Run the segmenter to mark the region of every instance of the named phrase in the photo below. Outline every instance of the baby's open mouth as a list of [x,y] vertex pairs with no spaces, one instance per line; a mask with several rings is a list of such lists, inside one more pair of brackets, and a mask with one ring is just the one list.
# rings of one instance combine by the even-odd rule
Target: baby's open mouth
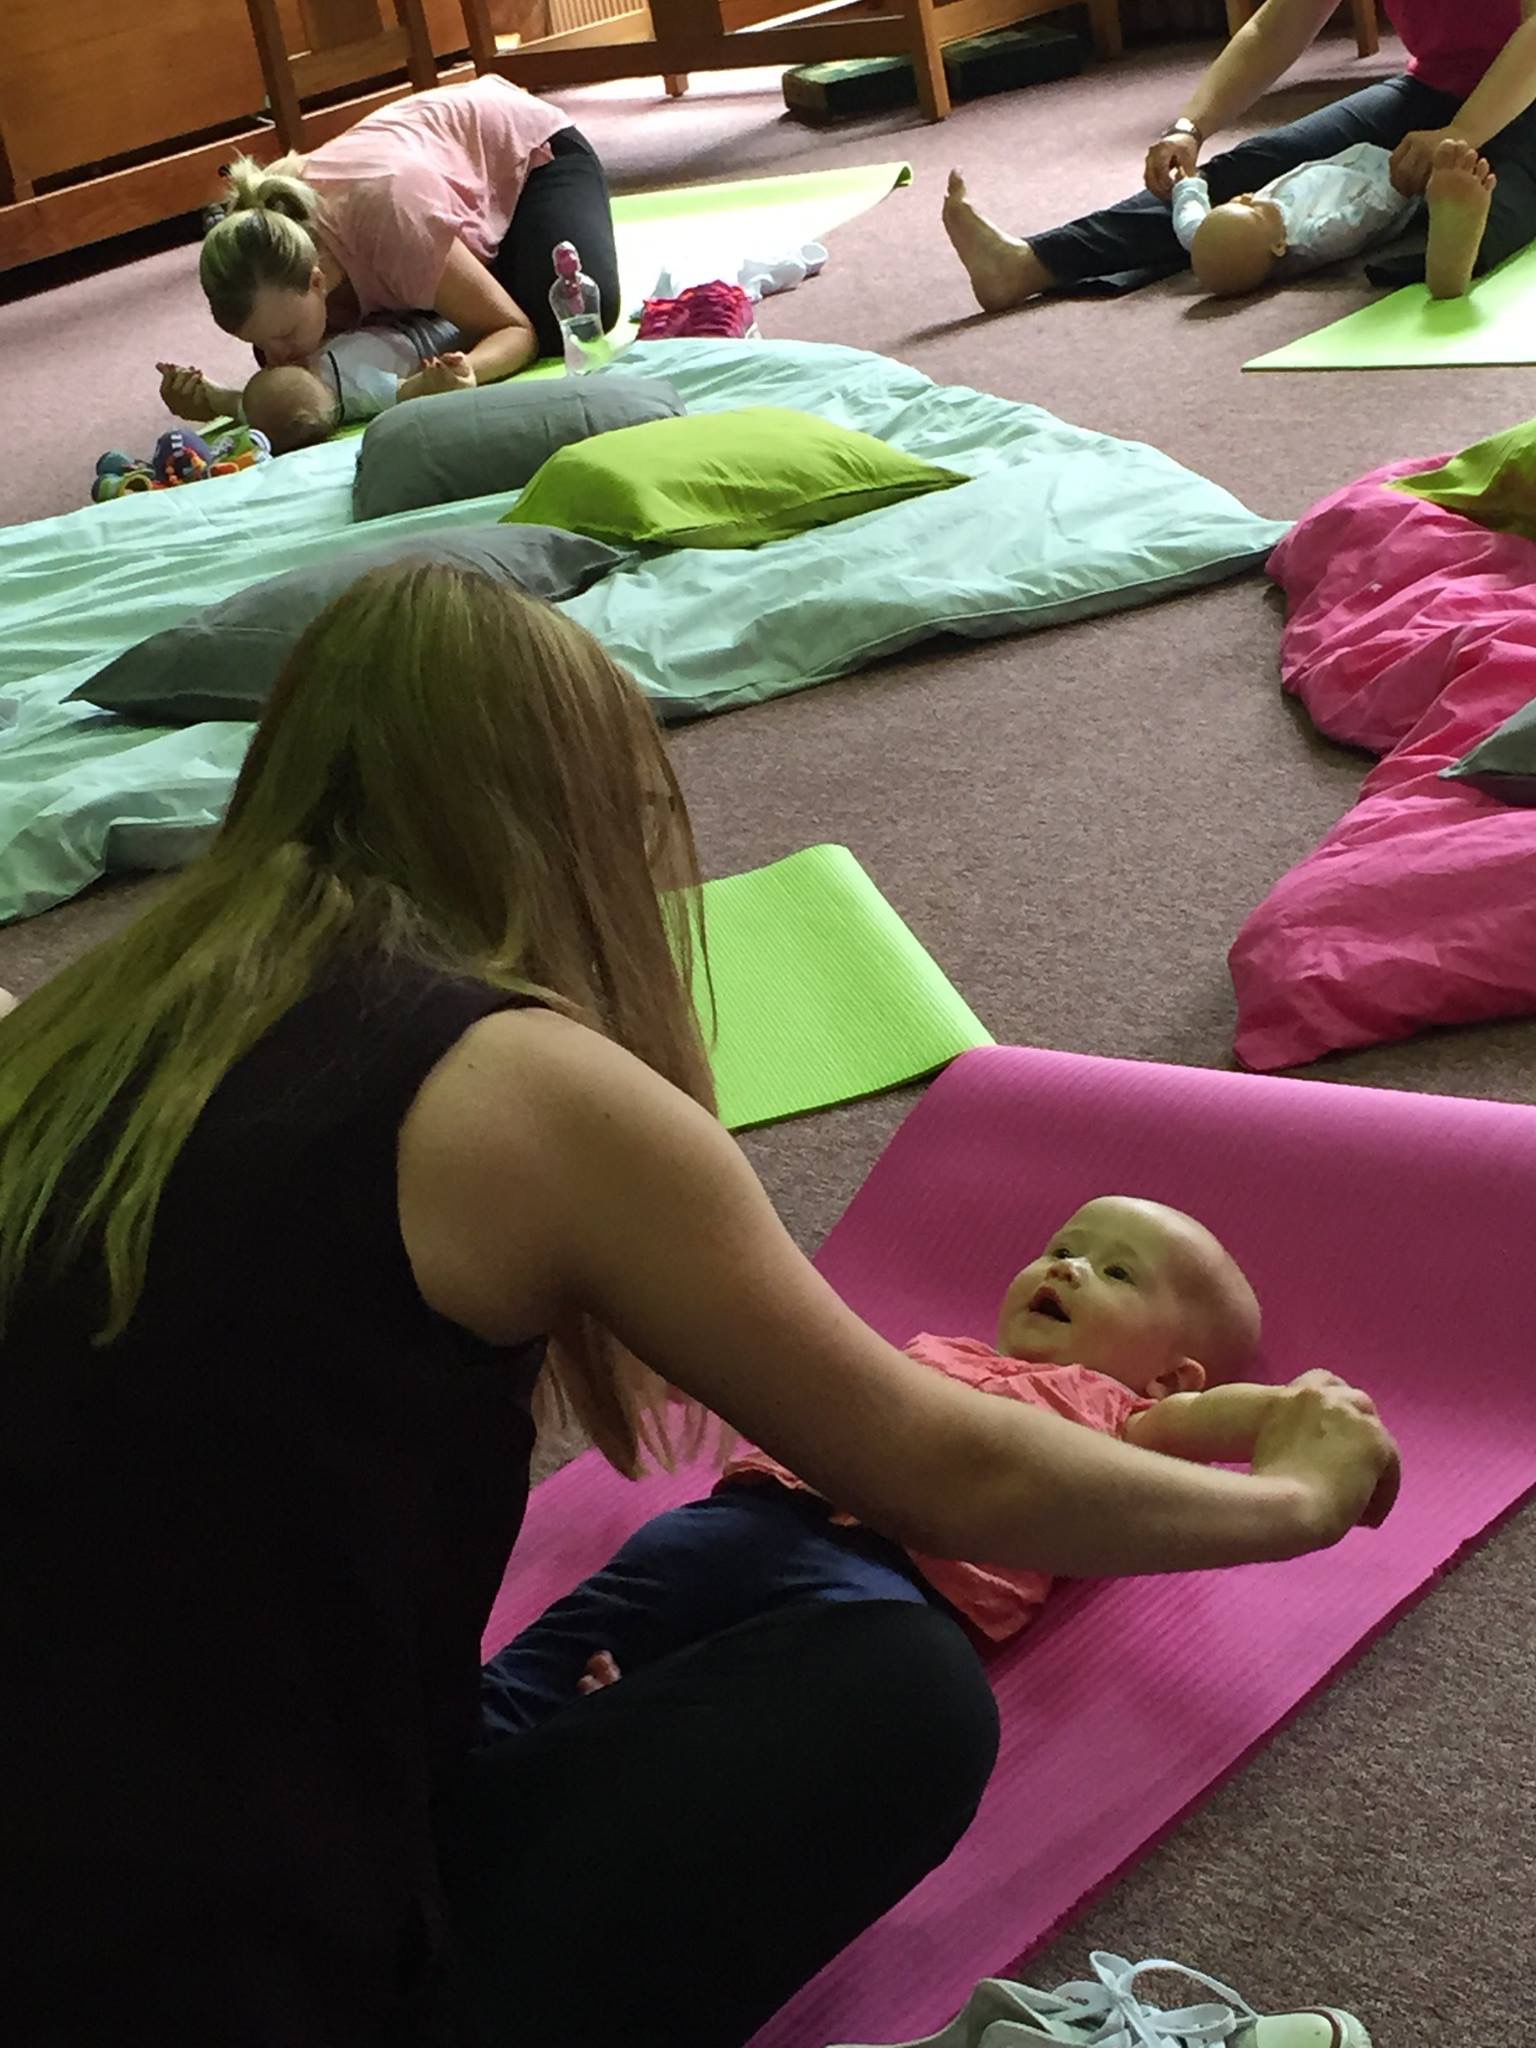
[[1029,1302],[1029,1312],[1042,1315],[1063,1323],[1070,1323],[1070,1316],[1053,1289],[1043,1286]]

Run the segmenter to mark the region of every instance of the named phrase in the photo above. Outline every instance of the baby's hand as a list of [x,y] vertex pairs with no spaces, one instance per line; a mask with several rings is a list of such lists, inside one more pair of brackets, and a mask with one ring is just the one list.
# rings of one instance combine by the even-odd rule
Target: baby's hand
[[397,403],[424,396],[441,394],[474,387],[476,383],[475,373],[466,355],[456,350],[439,356],[425,359],[419,371],[401,380],[397,392]]
[[598,1652],[591,1657],[584,1673],[578,1682],[578,1692],[583,1695],[589,1695],[619,1682],[622,1673],[610,1652]]
[[160,395],[169,410],[176,416],[189,422],[206,422],[218,416],[220,408],[202,372],[196,368],[161,362],[154,366],[161,372]]

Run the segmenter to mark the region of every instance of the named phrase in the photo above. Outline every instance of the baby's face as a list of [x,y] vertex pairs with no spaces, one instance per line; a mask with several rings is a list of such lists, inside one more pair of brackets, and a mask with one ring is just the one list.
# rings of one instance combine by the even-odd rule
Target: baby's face
[[1045,1251],[1018,1274],[1005,1296],[998,1323],[998,1351],[1033,1363],[1082,1364],[1154,1397],[1199,1383],[1198,1369],[1188,1371],[1193,1319],[1187,1294],[1196,1246],[1172,1216],[1153,1205],[1122,1197],[1103,1197],[1087,1203],[1053,1235]]

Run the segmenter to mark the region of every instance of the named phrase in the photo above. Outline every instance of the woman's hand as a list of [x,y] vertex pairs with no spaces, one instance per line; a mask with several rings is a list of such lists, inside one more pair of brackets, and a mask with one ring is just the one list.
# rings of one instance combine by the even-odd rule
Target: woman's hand
[[1405,197],[1416,197],[1424,192],[1432,169],[1435,152],[1441,141],[1454,138],[1455,130],[1443,128],[1413,131],[1405,135],[1393,152],[1390,162],[1390,179],[1395,189]]
[[160,362],[155,366],[161,374],[160,395],[167,408],[177,417],[192,423],[205,423],[219,416],[225,409],[218,401],[219,397],[198,368]]
[[1144,173],[1145,188],[1162,200],[1168,200],[1178,179],[1193,174],[1198,162],[1199,144],[1194,136],[1186,133],[1169,134],[1152,145],[1147,155]]
[[1401,1474],[1397,1446],[1382,1425],[1370,1397],[1328,1372],[1314,1370],[1293,1381],[1273,1405],[1254,1445],[1251,1464],[1253,1474],[1299,1482],[1307,1491],[1319,1547],[1336,1541],[1358,1524],[1376,1528],[1384,1521],[1396,1498]]

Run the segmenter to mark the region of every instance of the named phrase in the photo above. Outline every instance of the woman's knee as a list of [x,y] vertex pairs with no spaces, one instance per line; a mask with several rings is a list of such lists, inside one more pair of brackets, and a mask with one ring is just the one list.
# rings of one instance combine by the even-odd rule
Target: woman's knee
[[899,1803],[906,1826],[926,1825],[953,1842],[970,1822],[996,1762],[999,1730],[996,1704],[978,1655],[957,1622],[934,1607],[883,1601],[840,1606],[827,1612],[841,1618],[836,1649],[820,1699],[824,1738],[846,1746],[846,1767],[868,1782],[882,1784]]

